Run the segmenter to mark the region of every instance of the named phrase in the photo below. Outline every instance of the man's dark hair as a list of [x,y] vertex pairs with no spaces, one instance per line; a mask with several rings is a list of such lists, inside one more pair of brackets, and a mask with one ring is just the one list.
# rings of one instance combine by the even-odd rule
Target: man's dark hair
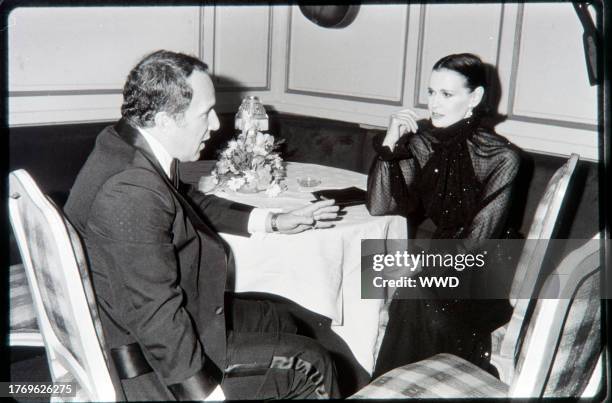
[[487,76],[486,69],[481,59],[476,55],[469,53],[461,53],[459,54],[453,54],[443,57],[434,64],[433,70],[437,71],[442,69],[446,69],[454,71],[460,74],[466,78],[466,86],[472,91],[481,85],[486,91],[487,85]]
[[207,72],[208,66],[197,58],[184,54],[163,50],[159,50],[144,57],[129,73],[123,91],[123,103],[121,109],[122,117],[139,127],[151,127],[156,113],[163,111],[178,119],[182,118],[182,113],[187,109],[192,99],[193,91],[187,80],[194,70]]

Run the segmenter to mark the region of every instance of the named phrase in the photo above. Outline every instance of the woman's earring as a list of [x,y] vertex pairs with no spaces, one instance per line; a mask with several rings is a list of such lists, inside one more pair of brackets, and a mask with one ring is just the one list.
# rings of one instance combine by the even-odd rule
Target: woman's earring
[[463,118],[468,118],[472,116],[473,112],[473,107],[470,107],[466,112],[465,117]]

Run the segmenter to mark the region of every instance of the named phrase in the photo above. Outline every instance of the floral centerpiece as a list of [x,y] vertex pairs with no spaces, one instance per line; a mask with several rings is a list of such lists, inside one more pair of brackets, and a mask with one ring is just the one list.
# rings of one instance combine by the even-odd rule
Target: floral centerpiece
[[275,151],[281,142],[276,142],[272,135],[254,130],[249,130],[238,135],[236,139],[230,141],[225,149],[221,152],[212,174],[218,187],[234,191],[249,192],[265,191],[269,196],[277,196],[282,190],[280,182],[284,177],[285,172],[282,158],[279,153]]
[[281,182],[285,174],[283,161],[278,151],[278,147],[283,141],[278,141],[271,135],[262,131],[267,129],[267,115],[257,97],[247,97],[242,103],[236,116],[236,128],[242,129],[236,138],[228,142],[226,148],[221,151],[212,174],[216,186],[221,189],[249,193],[264,191],[270,196],[276,196],[282,191]]

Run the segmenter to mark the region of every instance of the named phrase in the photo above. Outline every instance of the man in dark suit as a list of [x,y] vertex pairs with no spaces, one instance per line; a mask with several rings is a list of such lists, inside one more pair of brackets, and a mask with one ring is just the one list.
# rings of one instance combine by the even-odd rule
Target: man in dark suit
[[215,92],[205,64],[192,56],[159,50],[147,56],[129,74],[123,92],[122,119],[99,134],[95,147],[78,176],[65,206],[65,213],[79,231],[86,247],[109,354],[113,359],[124,394],[128,400],[201,400],[222,393],[229,399],[312,398],[338,397],[334,367],[326,351],[315,340],[295,334],[296,328],[287,314],[270,301],[241,300],[226,292],[234,269],[231,252],[217,232],[246,235],[256,231],[295,233],[311,228],[319,220],[336,218],[337,210],[332,201],[318,203],[287,213],[274,213],[201,193],[178,181],[174,168],[176,161],[196,161],[211,133],[220,126],[215,110]]

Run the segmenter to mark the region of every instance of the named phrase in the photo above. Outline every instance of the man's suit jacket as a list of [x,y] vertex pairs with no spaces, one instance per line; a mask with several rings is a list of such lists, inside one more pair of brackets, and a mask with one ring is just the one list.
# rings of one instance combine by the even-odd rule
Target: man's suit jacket
[[[76,179],[65,207],[65,213],[82,236],[88,256],[93,284],[109,349],[136,342],[162,384],[174,391],[193,389],[193,381],[200,377],[213,375],[210,368],[224,369],[226,349],[226,327],[224,311],[224,294],[228,274],[233,273],[233,261],[228,247],[218,235],[217,231],[245,235],[251,207],[200,193],[189,187],[179,194],[158,164],[146,141],[135,127],[123,120],[116,125],[108,127],[98,136],[95,147]],[[185,204],[184,193],[191,199],[198,217]]]

